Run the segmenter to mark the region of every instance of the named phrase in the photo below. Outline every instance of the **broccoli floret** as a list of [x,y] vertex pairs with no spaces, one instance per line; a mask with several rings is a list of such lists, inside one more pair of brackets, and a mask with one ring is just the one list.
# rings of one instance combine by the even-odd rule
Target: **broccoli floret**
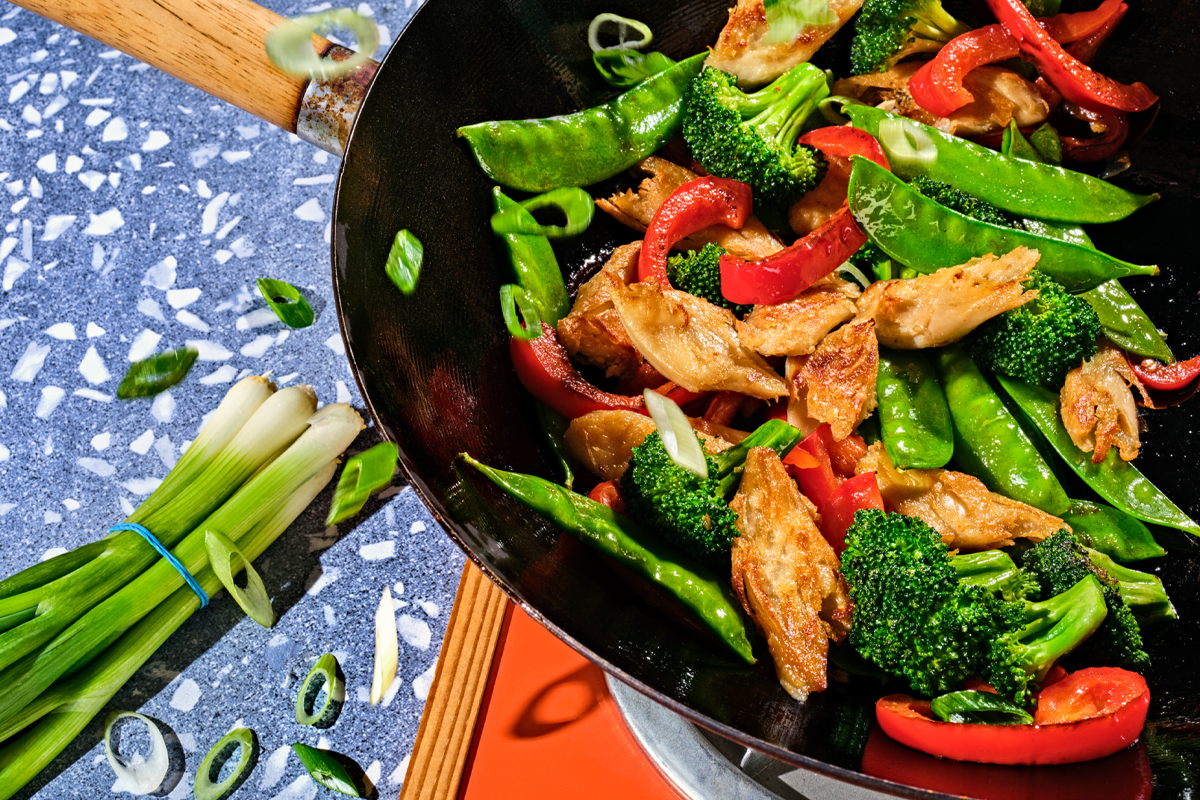
[[1022,569],[1037,583],[1037,590],[1031,595],[1035,598],[1055,595],[1090,575],[1095,575],[1100,581],[1108,614],[1103,624],[1078,652],[1078,658],[1086,663],[1104,666],[1116,666],[1138,670],[1149,666],[1149,657],[1142,648],[1142,641],[1137,620],[1121,598],[1118,582],[1093,562],[1086,548],[1079,544],[1069,531],[1063,530],[1028,549],[1022,557]]
[[682,551],[708,561],[727,554],[738,534],[735,525],[738,516],[728,505],[740,482],[741,472],[748,452],[751,447],[770,447],[784,456],[800,438],[800,431],[781,420],[769,420],[737,445],[718,454],[706,456],[709,477],[704,480],[676,465],[668,455],[658,433],[651,433],[642,444],[634,448],[628,467],[621,480],[622,496],[626,503],[626,512]]
[[910,186],[924,196],[954,211],[977,220],[1002,227],[1017,228],[1021,227],[1015,219],[996,207],[974,196],[953,187],[949,184],[931,179],[925,176],[918,176],[911,181]]
[[1109,556],[1093,549],[1084,547],[1093,564],[1104,571],[1117,582],[1121,598],[1137,620],[1140,630],[1162,622],[1177,619],[1177,615],[1161,581],[1157,576],[1129,568],[1117,563]]
[[934,53],[950,40],[971,30],[946,11],[939,0],[865,0],[857,18],[851,46],[851,67],[855,74],[885,72],[900,60],[921,53]]
[[1058,387],[1062,385],[1067,372],[1095,353],[1102,326],[1096,312],[1083,297],[1069,294],[1063,287],[1038,270],[1033,270],[1024,283],[1025,288],[1039,291],[1036,298],[988,320],[967,337],[967,345],[971,355],[981,367],[1035,383]]
[[857,250],[849,259],[850,263],[869,275],[873,274],[876,280],[890,280],[898,277],[899,270],[889,256],[881,250],[872,242],[868,241]]
[[850,641],[862,656],[890,673],[906,679],[913,690],[931,696],[958,689],[965,679],[980,675],[1006,697],[1027,704],[1033,687],[1055,663],[1091,634],[1103,620],[1106,610],[1099,582],[1091,576],[1061,594],[1039,603],[996,596],[992,588],[961,578],[938,532],[918,518],[875,510],[858,511],[846,535],[847,546],[842,557],[842,570],[855,606]]
[[669,281],[675,288],[702,298],[715,305],[728,309],[740,318],[749,313],[754,306],[733,303],[725,298],[721,292],[720,258],[726,251],[716,243],[706,243],[700,251],[690,251],[685,255],[673,255],[668,258],[666,270]]
[[1036,590],[1036,584],[1024,573],[1018,567],[1008,554],[999,550],[989,550],[976,553],[953,555],[950,559],[951,564],[960,583],[982,586],[991,592],[1009,601],[1023,600],[1031,591]]
[[769,85],[751,94],[744,93],[737,88],[735,76],[707,67],[692,81],[686,94],[682,134],[694,157],[712,174],[746,183],[752,187],[756,205],[786,207],[816,186],[824,175],[825,161],[813,147],[795,144],[805,121],[829,92],[827,74],[811,64],[801,63],[789,70]]

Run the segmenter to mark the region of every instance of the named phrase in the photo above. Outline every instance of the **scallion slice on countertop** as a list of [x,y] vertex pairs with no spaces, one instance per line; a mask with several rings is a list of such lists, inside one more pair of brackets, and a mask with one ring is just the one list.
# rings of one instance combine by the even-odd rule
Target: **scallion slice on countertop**
[[386,273],[395,285],[407,296],[415,291],[423,263],[423,245],[417,237],[405,228],[397,233],[385,265]]
[[315,317],[313,309],[301,293],[293,286],[285,281],[268,278],[259,278],[256,283],[264,299],[281,321],[292,328],[305,328],[311,326]]
[[[208,530],[205,534],[205,545],[213,571],[222,585],[230,594],[239,606],[251,619],[268,628],[273,626],[275,618],[264,583],[250,562],[230,539],[218,531]],[[239,569],[245,569],[246,584],[244,588],[237,585],[234,576]]]
[[385,586],[375,617],[375,653],[373,677],[369,700],[371,705],[378,705],[391,684],[395,679],[398,666],[398,633],[395,616],[395,609],[389,587]]
[[932,138],[920,125],[902,117],[889,117],[880,121],[878,139],[893,164],[898,163],[904,165],[927,165],[935,163],[937,159],[937,147]]
[[[217,742],[204,757],[197,770],[193,792],[195,800],[223,800],[237,790],[252,772],[258,757],[257,737],[251,729],[238,727],[230,731]],[[237,763],[228,773],[224,780],[220,780],[221,773],[236,752],[238,756]]]
[[353,779],[343,765],[328,751],[320,750],[301,743],[294,743],[292,747],[307,771],[316,783],[326,788],[354,797],[363,797]]
[[[290,19],[280,23],[266,33],[265,43],[268,58],[282,71],[293,76],[328,79],[347,74],[368,61],[379,45],[379,30],[374,20],[349,8],[339,8]],[[357,50],[352,57],[344,60],[336,60],[318,55],[313,45],[312,34],[327,34],[335,30],[347,30],[354,34],[357,42]]]
[[501,287],[500,294],[501,311],[507,329],[512,336],[526,340],[535,339],[542,334],[541,321],[536,308],[523,288],[515,284],[506,284]]
[[348,459],[339,480],[325,525],[333,525],[358,513],[370,496],[388,487],[394,476],[398,460],[398,446],[392,442],[382,442],[369,449]]
[[[295,711],[297,722],[303,725],[310,725],[319,728],[331,727],[339,715],[345,700],[345,685],[338,660],[330,653],[326,653],[317,660],[300,687],[297,697]],[[318,708],[317,701],[323,694],[324,700]]]
[[[150,794],[160,789],[167,777],[170,765],[170,760],[165,739],[157,723],[148,717],[131,711],[114,711],[108,715],[105,723],[104,740],[106,757],[111,767],[118,777],[122,789],[136,795]],[[132,724],[132,720],[140,721],[148,731],[151,751],[144,757],[123,757],[114,741],[114,735],[119,725]],[[122,724],[122,719],[131,721]]]
[[647,388],[644,392],[645,405],[654,422],[665,449],[672,461],[683,469],[704,480],[708,479],[708,470],[704,452],[694,431],[685,414],[674,401]]
[[[592,52],[620,49],[641,49],[650,44],[653,39],[652,31],[645,23],[612,13],[602,13],[593,18],[588,28],[588,41]],[[605,46],[599,39],[609,26],[615,29],[613,33],[617,41],[615,45]],[[636,39],[628,39],[631,30],[640,36]]]
[[[493,232],[500,235],[515,234],[542,235],[550,239],[567,238],[583,232],[591,223],[594,213],[594,203],[591,197],[585,190],[575,187],[565,187],[552,190],[520,202],[519,207],[511,206],[494,214],[491,219]],[[532,216],[533,212],[547,208],[558,208],[566,217],[566,225],[541,225]]]
[[194,363],[198,355],[198,351],[191,348],[180,348],[159,353],[132,364],[118,387],[117,396],[122,399],[145,397],[156,395],[182,381]]

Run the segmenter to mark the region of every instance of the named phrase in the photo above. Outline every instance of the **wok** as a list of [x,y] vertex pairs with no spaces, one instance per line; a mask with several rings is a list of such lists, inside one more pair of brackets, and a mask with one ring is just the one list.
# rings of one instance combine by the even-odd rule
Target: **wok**
[[[1158,529],[1171,554],[1150,566],[1164,579],[1182,619],[1146,636],[1154,664],[1147,675],[1153,695],[1150,732],[1135,748],[1083,767],[1001,768],[939,762],[870,735],[876,686],[856,677],[798,704],[780,689],[764,647],[758,665],[749,668],[709,638],[652,588],[617,570],[537,515],[452,467],[453,456],[465,450],[491,465],[553,477],[551,461],[540,448],[532,405],[513,374],[497,297],[509,276],[489,229],[490,185],[454,132],[461,125],[488,119],[541,117],[603,102],[614,94],[592,70],[584,31],[593,15],[607,11],[638,17],[654,28],[657,46],[673,58],[685,57],[716,41],[729,0],[640,4],[627,0],[430,0],[411,21],[375,74],[372,66],[317,97],[316,123],[333,121],[317,139],[332,150],[345,146],[333,216],[333,287],[348,354],[368,409],[384,434],[397,442],[411,483],[468,556],[537,620],[608,672],[699,724],[764,753],[854,784],[908,797],[963,795],[985,797],[1149,796],[1152,769],[1156,796],[1188,795],[1194,786],[1192,721],[1200,717],[1193,659],[1200,633],[1200,556],[1184,536]],[[1133,167],[1116,180],[1133,190],[1162,192],[1164,200],[1128,221],[1092,230],[1098,245],[1121,258],[1163,266],[1163,276],[1127,283],[1184,358],[1200,350],[1194,324],[1200,277],[1192,267],[1190,234],[1200,213],[1200,152],[1195,133],[1200,102],[1200,5],[1148,0],[1133,7],[1097,67],[1122,81],[1143,80],[1164,98],[1154,129],[1134,148]],[[278,17],[228,0],[105,0],[19,0],[21,4],[128,52],[281,126],[293,130],[305,83],[281,76],[262,56],[261,37]],[[1191,446],[1197,406],[1187,404],[1153,413],[1138,466],[1190,514],[1200,514]],[[599,214],[589,231],[557,249],[572,288],[598,269],[612,249],[637,235]],[[414,295],[400,295],[381,269],[397,229],[410,228],[425,245],[425,268]],[[819,65],[844,68],[844,50],[835,43],[818,54]],[[596,195],[630,184],[620,176],[590,190]],[[353,91],[371,83],[359,110]],[[1088,496],[1083,486],[1071,485],[1072,496]],[[971,10],[948,3],[954,13],[969,15]]]

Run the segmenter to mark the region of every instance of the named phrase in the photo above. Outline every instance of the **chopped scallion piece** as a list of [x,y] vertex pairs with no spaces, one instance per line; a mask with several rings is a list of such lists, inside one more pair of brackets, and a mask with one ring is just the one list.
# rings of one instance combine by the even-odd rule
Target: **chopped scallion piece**
[[[111,767],[118,777],[122,789],[136,795],[145,795],[159,790],[167,777],[170,761],[166,743],[162,732],[155,721],[143,715],[128,711],[115,711],[108,715],[105,725],[104,740],[106,757]],[[147,728],[152,749],[143,759],[122,756],[113,742],[114,732],[120,722],[126,719],[138,720]]]
[[831,8],[827,0],[763,0],[763,6],[769,31],[761,38],[764,42],[775,44],[791,44],[793,40],[809,27],[832,25],[838,23],[838,16]]
[[[250,775],[257,760],[258,753],[257,738],[252,730],[244,727],[236,727],[220,739],[206,755],[197,770],[193,792],[195,800],[223,800],[237,790]],[[224,780],[220,780],[221,772],[234,753],[238,753],[238,762]]]
[[886,151],[891,162],[907,165],[927,165],[935,163],[937,159],[937,147],[928,133],[923,130],[921,125],[902,117],[890,117],[880,122],[878,140]]
[[860,270],[855,265],[850,262],[846,262],[837,269],[838,274],[845,273],[844,277],[848,277],[858,283],[865,289],[871,285],[872,281]]
[[292,747],[307,771],[316,783],[326,788],[354,797],[363,797],[353,779],[342,764],[328,751],[321,750],[299,743],[294,743]]
[[647,388],[644,392],[645,405],[654,423],[668,455],[676,465],[706,481],[709,473],[704,453],[698,439],[685,414],[674,401]]
[[849,123],[849,118],[840,112],[845,105],[863,105],[862,101],[848,96],[838,95],[831,95],[818,102],[817,107],[826,121],[833,125],[843,125]]
[[[611,13],[603,13],[596,16],[588,26],[588,39],[589,45],[593,52],[616,49],[640,49],[650,44],[653,39],[652,31],[646,24],[639,21]],[[610,25],[616,27],[613,34],[617,40],[617,44],[607,47],[600,42],[600,37],[605,28]],[[640,35],[639,39],[631,40],[627,38],[631,29]]]
[[535,307],[522,287],[514,284],[506,284],[501,287],[500,296],[502,315],[510,335],[527,340],[535,339],[542,334],[541,320]]
[[375,617],[375,653],[373,677],[369,700],[371,705],[378,705],[391,684],[395,679],[398,666],[398,637],[393,600],[389,588],[385,586]]
[[159,353],[132,364],[118,387],[117,396],[123,399],[154,396],[183,380],[198,356],[198,351],[191,348],[180,348]]
[[[550,191],[521,202],[520,206],[530,214],[521,214],[516,207],[510,207],[494,214],[491,220],[493,232],[500,235],[516,234],[542,235],[552,239],[571,237],[583,232],[591,223],[594,213],[594,204],[591,197],[585,190],[575,187],[565,187]],[[567,220],[565,225],[540,225],[531,216],[534,211],[557,206],[563,213]]]
[[[313,15],[299,16],[280,23],[266,33],[265,45],[268,58],[282,71],[293,76],[328,79],[347,74],[369,60],[379,44],[378,26],[374,20],[348,8],[327,10]],[[323,35],[339,29],[350,31],[356,37],[358,51],[349,59],[338,61],[318,55],[313,45],[312,34]]]
[[[295,710],[297,723],[309,725],[319,728],[331,727],[339,715],[345,700],[345,684],[338,661],[332,654],[326,653],[317,660],[302,684],[297,697]],[[324,701],[318,709],[315,703],[322,693],[324,689]]]
[[[273,626],[275,618],[264,583],[250,562],[231,540],[219,531],[209,530],[205,534],[205,545],[213,571],[222,585],[246,614],[261,625],[268,628]],[[243,567],[246,574],[246,588],[239,587],[234,579],[234,574]]]
[[415,290],[423,262],[423,245],[408,229],[402,229],[397,234],[386,262],[385,269],[392,282],[406,295],[412,294]]
[[285,281],[268,278],[259,278],[256,283],[264,299],[281,321],[292,328],[305,328],[313,324],[315,315],[310,305],[301,293],[293,286]]
[[663,72],[675,65],[675,61],[657,50],[644,54],[630,49],[605,49],[593,53],[593,62],[600,75],[611,85],[618,88],[630,88],[653,76]]
[[398,460],[398,446],[391,442],[381,442],[368,450],[348,459],[338,483],[326,524],[333,525],[358,513],[370,496],[389,486],[394,476]]

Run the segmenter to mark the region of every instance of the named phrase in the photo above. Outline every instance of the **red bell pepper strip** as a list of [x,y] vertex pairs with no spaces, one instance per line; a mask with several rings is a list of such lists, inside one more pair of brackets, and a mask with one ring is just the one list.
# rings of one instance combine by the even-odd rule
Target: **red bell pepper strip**
[[746,396],[736,392],[719,392],[714,395],[703,415],[705,421],[721,425],[728,425],[733,419],[741,407]]
[[[1139,737],[1144,725],[1149,703],[1149,691],[1144,679],[1136,673],[1110,668],[1081,670],[1082,675],[1074,684],[1072,674],[1042,692],[1067,712],[1054,717],[1063,721],[1050,724],[1017,725],[994,725],[943,722],[932,715],[929,702],[902,695],[889,695],[876,702],[877,719],[883,731],[896,741],[926,753],[956,760],[999,764],[1032,765],[1066,764],[1097,759],[1122,750]],[[1070,717],[1072,711],[1088,713],[1090,708],[1098,713],[1093,716]],[[1060,704],[1058,698],[1063,695],[1077,698]]]
[[[1019,43],[1002,24],[992,24],[970,31],[948,42],[933,59],[925,64],[910,78],[908,89],[915,102],[923,108],[938,117],[946,117],[973,101],[975,97],[963,86],[966,75],[975,68],[1017,57],[1020,51]],[[1121,0],[1107,0],[1092,11],[1058,15],[1036,21],[1058,43],[1073,42],[1098,32],[1115,16],[1118,20],[1127,8]]]
[[874,472],[867,472],[846,480],[834,491],[821,509],[821,533],[839,556],[845,548],[845,535],[848,528],[853,522],[855,513],[862,509],[884,509],[883,501]]
[[706,391],[693,392],[671,382],[669,382],[653,390],[671,400],[681,407],[703,398],[710,393]]
[[841,126],[831,126],[810,131],[799,138],[798,143],[814,147],[827,157],[835,157],[848,158],[855,155],[863,156],[890,170],[889,162],[879,142],[867,132],[856,128]]
[[623,513],[625,509],[625,504],[620,492],[619,485],[616,481],[611,480],[598,483],[588,495],[589,499],[602,503],[618,513]]
[[571,363],[565,349],[558,340],[554,328],[542,322],[542,335],[532,340],[511,337],[510,353],[515,370],[520,381],[530,393],[556,411],[571,419],[596,410],[626,410],[644,413],[644,402],[641,396],[630,397],[604,392],[582,378]]
[[1051,685],[1043,687],[1039,694],[1034,720],[1034,725],[1045,725],[1071,723],[1111,715],[1148,692],[1147,685],[1142,676],[1120,668],[1091,667],[1066,674]]
[[1035,65],[1043,77],[1067,100],[1096,111],[1112,110],[1129,112],[1146,110],[1158,101],[1158,97],[1142,82],[1125,85],[1097,73],[1069,54],[1046,30],[1041,27],[1020,0],[986,0],[989,6],[997,18],[1017,41],[1024,57]]
[[1146,386],[1152,389],[1163,391],[1175,391],[1188,387],[1200,374],[1200,356],[1185,361],[1177,362],[1168,365],[1154,359],[1147,358],[1138,363],[1129,358],[1130,366],[1137,378]]
[[[1117,27],[1128,11],[1128,5],[1122,2],[1114,13],[1099,27],[1090,33],[1071,42],[1065,49],[1072,56],[1085,64],[1090,64],[1098,51],[1100,46]],[[1061,43],[1067,40],[1059,39]]]
[[722,224],[735,229],[742,228],[752,209],[752,193],[749,185],[728,179],[704,176],[681,185],[662,204],[655,213],[647,229],[639,257],[638,278],[640,282],[658,281],[662,287],[669,286],[666,270],[667,257],[674,244],[695,232],[714,225]]
[[1064,159],[1079,162],[1090,162],[1104,160],[1117,153],[1124,144],[1130,131],[1127,115],[1113,111],[1096,112],[1068,102],[1062,105],[1062,109],[1066,114],[1089,123],[1091,127],[1101,131],[1099,136],[1086,139],[1068,136],[1061,137]]
[[819,428],[799,443],[783,460],[785,464],[790,465],[801,492],[823,513],[823,509],[840,485],[841,479],[834,473],[826,443]]

